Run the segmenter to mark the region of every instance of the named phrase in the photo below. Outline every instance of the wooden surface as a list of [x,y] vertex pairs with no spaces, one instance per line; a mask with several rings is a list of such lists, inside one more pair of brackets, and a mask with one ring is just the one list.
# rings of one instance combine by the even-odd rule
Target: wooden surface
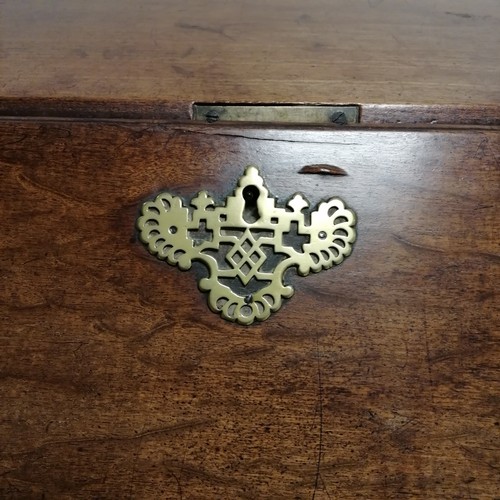
[[[148,123],[47,121],[43,123],[0,121],[0,212],[3,218],[0,251],[0,498],[245,498],[249,499],[406,498],[493,498],[498,495],[498,353],[499,211],[499,130],[311,130],[159,125]],[[202,188],[223,199],[249,163],[260,165],[270,191],[282,201],[299,189],[313,202],[337,194],[357,211],[359,236],[352,256],[338,268],[305,278],[290,277],[296,295],[268,321],[251,327],[237,327],[209,311],[192,272],[184,273],[154,259],[137,240],[134,223],[141,202],[162,188],[189,197]],[[348,176],[298,175],[302,166],[313,163],[338,165]],[[470,22],[468,17],[442,17],[458,23]],[[222,32],[233,37],[234,27]]]
[[[159,498],[202,499],[497,498],[499,490],[499,312],[497,290],[500,278],[499,151],[500,87],[500,4],[495,0],[419,0],[316,0],[232,1],[172,0],[118,1],[0,1],[0,116],[25,118],[0,120],[0,212],[3,221],[0,242],[0,498]],[[299,189],[314,203],[336,194],[358,213],[358,239],[352,256],[338,268],[305,278],[290,276],[296,295],[268,321],[247,328],[230,324],[208,310],[205,296],[198,291],[194,272],[183,273],[151,257],[138,241],[134,225],[142,201],[164,188],[189,198],[202,188],[223,200],[249,163],[260,165],[270,191],[282,201]],[[361,103],[361,126],[340,130],[188,124],[193,101]],[[298,174],[303,166],[312,164],[340,166],[348,176]]]
[[[168,101],[128,100],[105,100],[38,98],[10,97],[12,98],[0,98],[0,117],[19,118],[68,118],[92,120],[97,119],[142,120],[178,123],[193,121],[193,103],[185,102],[172,103]],[[424,126],[430,128],[457,126],[465,127],[472,126],[500,126],[500,104],[455,106],[438,104],[430,105],[413,105],[370,104],[359,106],[360,114],[359,120],[361,126],[392,127]],[[339,127],[332,124],[331,128]]]
[[500,104],[500,3],[496,0],[421,0],[412,2],[395,0],[212,0],[209,5],[203,0],[109,0],[105,1],[25,0],[4,0],[0,5],[0,96],[139,100],[186,101],[373,103],[390,104]]

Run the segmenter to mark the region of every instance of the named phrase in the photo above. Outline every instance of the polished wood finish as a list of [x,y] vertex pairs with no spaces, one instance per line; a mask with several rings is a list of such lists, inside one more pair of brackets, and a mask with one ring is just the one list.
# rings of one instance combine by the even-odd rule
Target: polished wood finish
[[[498,492],[498,354],[499,210],[499,130],[345,130],[187,125],[132,122],[4,120],[0,122],[0,210],[3,222],[0,243],[0,497],[5,498],[493,498]],[[271,192],[283,200],[299,189],[313,202],[338,194],[357,211],[359,236],[352,256],[338,268],[305,278],[291,276],[296,295],[266,322],[248,327],[233,325],[210,312],[191,272],[183,273],[151,257],[137,239],[134,223],[141,201],[164,188],[189,198],[203,188],[223,199],[249,163],[260,165]],[[307,164],[333,164],[347,171],[345,177],[298,173]]]
[[[174,102],[154,100],[135,100],[131,101],[114,99],[109,100],[40,98],[0,97],[0,117],[29,118],[41,118],[110,119],[132,120],[137,119],[167,122],[186,122],[193,119],[193,102]],[[500,126],[500,104],[456,106],[439,104],[426,105],[362,104],[360,108],[360,124],[364,126],[415,126],[438,127],[451,125],[456,126]]]
[[139,100],[179,102],[195,101],[368,103],[385,104],[448,104],[471,105],[500,103],[500,8],[497,0],[420,0],[415,2],[395,0],[234,0],[212,0],[208,6],[206,0],[142,0],[73,1],[5,0],[0,5],[0,96]]
[[[500,5],[497,0],[252,0],[108,0],[104,1],[8,0],[0,2],[0,352],[0,498],[274,499],[493,498],[498,495],[499,383],[498,371],[500,251],[500,168]],[[358,213],[358,238],[352,255],[340,267],[304,278],[289,275],[296,295],[266,322],[244,327],[228,323],[210,311],[196,284],[200,267],[186,274],[157,260],[138,242],[135,222],[142,202],[165,188],[188,199],[203,188],[222,201],[249,163],[260,166],[270,191],[282,202],[298,190],[314,203],[338,195]],[[207,124],[191,122],[193,102],[359,104],[360,125],[341,127]]]

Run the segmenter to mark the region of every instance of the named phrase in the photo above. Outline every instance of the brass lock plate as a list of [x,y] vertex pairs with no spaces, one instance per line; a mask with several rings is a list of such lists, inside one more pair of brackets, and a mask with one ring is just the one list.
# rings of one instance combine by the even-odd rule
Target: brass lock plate
[[225,203],[218,207],[206,191],[201,191],[186,206],[180,197],[167,192],[160,193],[154,200],[144,203],[137,224],[141,240],[152,254],[183,270],[190,269],[193,261],[200,261],[208,268],[209,276],[198,281],[200,290],[208,293],[208,303],[211,310],[220,314],[224,319],[246,325],[258,320],[264,320],[281,307],[283,300],[294,295],[293,287],[284,283],[284,274],[290,267],[295,267],[299,275],[304,276],[339,264],[351,254],[356,235],[356,215],[337,197],[320,203],[314,210],[304,214],[310,203],[302,194],[293,194],[282,208],[277,206],[275,198],[271,197],[257,168],[249,165],[240,179],[233,195],[227,197]]

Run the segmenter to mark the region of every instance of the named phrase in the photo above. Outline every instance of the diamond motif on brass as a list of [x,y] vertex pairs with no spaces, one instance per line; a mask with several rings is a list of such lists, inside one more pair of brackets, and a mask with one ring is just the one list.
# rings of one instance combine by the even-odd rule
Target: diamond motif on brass
[[339,264],[351,254],[356,235],[356,218],[353,211],[345,207],[338,197],[322,202],[307,217],[304,212],[310,204],[301,194],[292,195],[284,208],[276,206],[276,200],[271,197],[257,168],[249,165],[239,181],[233,195],[227,197],[225,204],[218,206],[206,191],[201,191],[186,207],[180,197],[164,192],[151,201],[144,203],[137,224],[141,240],[152,254],[183,270],[190,269],[193,261],[200,261],[207,267],[209,275],[198,282],[200,290],[208,293],[208,304],[212,311],[220,313],[223,318],[245,325],[264,320],[281,307],[283,299],[292,297],[295,289],[284,283],[284,274],[291,267],[295,267],[299,275],[304,276]]

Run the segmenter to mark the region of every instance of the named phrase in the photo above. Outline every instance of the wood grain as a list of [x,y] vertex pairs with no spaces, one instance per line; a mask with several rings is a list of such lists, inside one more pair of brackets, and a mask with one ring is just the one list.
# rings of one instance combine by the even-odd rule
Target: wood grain
[[[499,130],[336,130],[129,123],[0,121],[0,212],[3,219],[0,258],[0,497],[4,498],[316,498],[494,498],[498,493],[498,370],[499,194]],[[359,237],[352,256],[338,268],[305,278],[290,276],[296,295],[268,321],[248,328],[232,325],[209,311],[192,272],[183,273],[151,257],[137,240],[134,224],[141,201],[164,188],[189,198],[202,188],[224,199],[248,163],[260,165],[270,191],[282,201],[299,190],[313,202],[337,194],[357,211]],[[306,164],[335,164],[347,171],[347,176],[298,175]],[[233,36],[230,28],[218,34],[203,30],[205,36]]]
[[139,100],[179,102],[304,102],[388,104],[441,104],[472,105],[500,103],[500,3],[496,0],[420,0],[416,3],[393,0],[261,0],[211,1],[209,9],[204,0],[142,0],[73,1],[55,0],[4,0],[0,7],[0,96]]
[[[92,120],[98,119],[157,121],[179,123],[193,120],[193,102],[175,102],[137,99],[132,101],[115,99],[101,100],[74,98],[62,98],[0,97],[0,117],[29,118],[68,118]],[[364,104],[360,106],[360,126],[376,126],[405,127],[424,126],[428,128],[439,128],[453,126],[500,126],[500,104],[456,106],[439,104],[425,105]],[[305,128],[311,124],[304,124]]]

